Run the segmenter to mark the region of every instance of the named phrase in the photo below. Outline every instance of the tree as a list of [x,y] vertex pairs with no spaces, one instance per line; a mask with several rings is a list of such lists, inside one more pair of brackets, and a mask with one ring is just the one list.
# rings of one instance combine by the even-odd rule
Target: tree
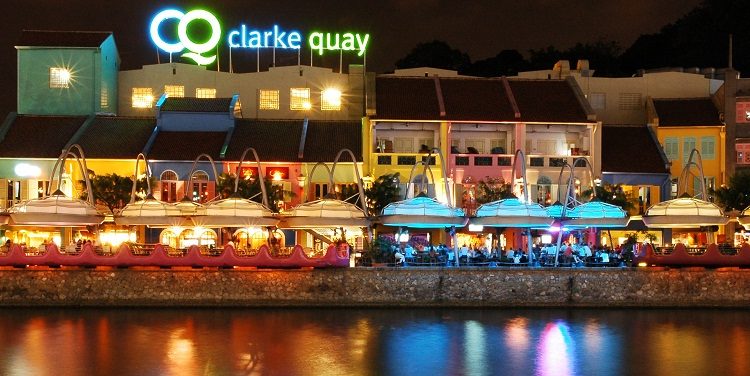
[[[615,185],[605,184],[604,185],[595,187],[596,195],[595,193],[595,198],[602,202],[618,206],[622,208],[623,210],[628,211],[632,210],[636,208],[636,204],[626,196],[620,184]],[[582,194],[586,196],[592,194],[590,189],[583,192]]]
[[[123,207],[130,201],[133,181],[130,177],[125,177],[114,174],[108,174],[104,175],[93,175],[90,179],[95,204],[105,206],[112,212]],[[146,177],[138,181],[136,188],[136,192],[145,192],[147,188]],[[81,196],[81,199],[87,199],[87,192],[84,191]]]
[[[279,204],[284,201],[292,198],[296,196],[293,192],[285,190],[281,185],[274,185],[270,180],[264,180],[269,203],[270,209],[278,212]],[[263,203],[260,184],[260,179],[241,179],[238,184],[237,193],[240,197],[252,200],[259,203]],[[236,176],[232,174],[224,173],[218,176],[217,189],[217,194],[223,199],[228,198],[234,194]]]
[[379,177],[375,180],[370,188],[365,191],[367,202],[372,214],[377,215],[381,213],[384,207],[393,202],[398,201],[400,197],[399,178],[400,174],[398,172],[391,174],[386,174]]
[[396,67],[400,69],[409,68],[428,67],[453,70],[464,72],[471,64],[469,56],[465,53],[459,50],[451,48],[446,42],[435,40],[431,42],[420,43],[408,54],[404,57],[396,62]]
[[477,203],[482,204],[495,201],[502,199],[515,197],[512,191],[512,188],[510,184],[505,182],[502,178],[495,178],[487,177],[486,180],[480,180],[477,186],[476,199]]
[[741,211],[750,206],[750,172],[744,171],[739,171],[729,178],[728,184],[716,189],[710,189],[709,192],[714,198],[718,205],[722,207],[726,211]]
[[472,76],[487,77],[514,76],[523,71],[527,68],[528,63],[517,50],[503,50],[495,56],[487,59],[477,61],[471,64],[465,73]]

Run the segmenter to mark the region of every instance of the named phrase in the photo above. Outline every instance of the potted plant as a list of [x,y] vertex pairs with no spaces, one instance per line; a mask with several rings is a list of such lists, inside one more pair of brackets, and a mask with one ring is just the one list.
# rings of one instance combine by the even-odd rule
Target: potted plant
[[391,264],[395,262],[394,251],[394,243],[387,238],[379,237],[366,246],[362,256],[362,264],[366,266],[385,266],[390,263]]

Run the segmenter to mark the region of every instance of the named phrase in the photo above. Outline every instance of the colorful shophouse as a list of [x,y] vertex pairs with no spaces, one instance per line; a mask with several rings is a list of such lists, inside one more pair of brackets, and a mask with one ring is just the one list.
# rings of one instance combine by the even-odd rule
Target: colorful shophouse
[[[514,151],[519,149],[525,152],[530,195],[537,202],[548,204],[554,202],[558,192],[558,178],[562,165],[578,157],[586,158],[597,177],[601,172],[601,126],[573,80],[490,79],[441,75],[405,76],[398,71],[393,75],[378,76],[376,80],[375,106],[367,120],[366,153],[365,169],[373,177],[398,171],[408,196],[423,179],[428,179],[434,196],[443,201],[465,209],[471,215],[477,206],[477,184],[481,181],[502,180],[510,183]],[[428,162],[435,178],[422,175],[423,168],[412,169],[420,161]],[[437,158],[427,161],[427,150],[438,148],[446,159],[444,163]],[[520,242],[520,232],[507,230],[508,247]],[[441,177],[444,168],[453,194],[446,196]],[[474,242],[477,234],[468,233],[458,243]],[[591,178],[587,175],[579,177],[582,185],[590,184]]]

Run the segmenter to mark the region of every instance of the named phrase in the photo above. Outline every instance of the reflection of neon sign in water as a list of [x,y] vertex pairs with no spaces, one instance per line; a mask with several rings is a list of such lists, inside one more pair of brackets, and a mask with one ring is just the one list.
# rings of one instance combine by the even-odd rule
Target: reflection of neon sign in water
[[[175,9],[167,9],[157,14],[153,19],[150,26],[150,34],[153,41],[159,48],[169,53],[178,53],[186,49],[190,51],[181,55],[184,57],[191,59],[200,65],[207,65],[213,63],[216,59],[216,55],[207,56],[203,56],[203,54],[214,49],[218,44],[221,37],[221,27],[217,18],[209,12],[204,10],[193,10],[186,13]],[[192,22],[198,20],[203,20],[209,24],[211,32],[209,39],[203,43],[195,43],[188,34],[188,27]],[[161,36],[159,30],[162,23],[169,19],[175,19],[179,20],[177,29],[178,35],[178,42],[174,43],[167,43]]]
[[572,358],[573,358],[575,350],[567,325],[561,322],[556,322],[547,324],[542,334],[538,348],[538,352],[537,374],[542,376],[561,375],[574,375]]

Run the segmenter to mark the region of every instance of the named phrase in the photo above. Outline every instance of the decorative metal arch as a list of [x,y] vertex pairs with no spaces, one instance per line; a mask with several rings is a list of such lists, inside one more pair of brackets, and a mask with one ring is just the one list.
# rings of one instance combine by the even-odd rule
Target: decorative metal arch
[[236,194],[238,190],[239,184],[239,172],[241,169],[243,163],[248,152],[252,152],[254,158],[257,165],[262,195],[263,205],[267,208],[269,208],[268,198],[263,175],[260,161],[256,150],[251,147],[247,147],[243,152],[241,156],[239,164],[237,168],[238,174],[235,180],[234,194]]

